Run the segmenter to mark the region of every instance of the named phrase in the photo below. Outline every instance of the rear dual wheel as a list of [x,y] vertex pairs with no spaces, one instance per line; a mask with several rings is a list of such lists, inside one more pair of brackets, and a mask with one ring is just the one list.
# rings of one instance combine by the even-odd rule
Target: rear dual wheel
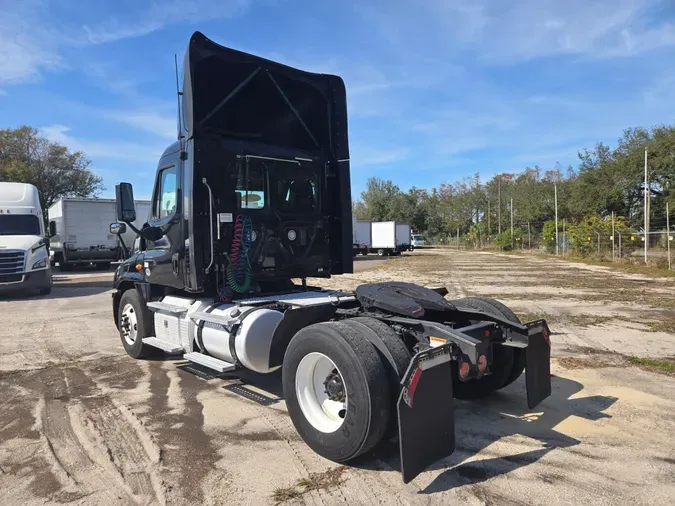
[[292,339],[285,354],[282,371],[282,380],[284,395],[292,422],[302,439],[317,453],[328,459],[338,462],[345,462],[369,451],[383,438],[389,426],[392,410],[390,385],[387,368],[378,351],[363,334],[362,330],[352,324],[336,322],[315,324],[301,329]]

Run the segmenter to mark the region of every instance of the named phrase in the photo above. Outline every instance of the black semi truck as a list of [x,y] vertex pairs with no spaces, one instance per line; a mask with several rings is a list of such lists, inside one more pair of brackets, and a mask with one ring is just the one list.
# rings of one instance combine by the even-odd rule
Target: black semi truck
[[447,290],[399,282],[360,285],[352,292],[320,289],[318,279],[353,272],[350,173],[345,85],[340,77],[306,72],[222,46],[194,32],[184,58],[182,90],[179,94],[178,140],[164,151],[158,163],[151,210],[144,226],[136,230],[133,190],[128,182],[116,185],[118,223],[110,225],[115,234],[129,226],[139,235],[133,250],[114,273],[113,316],[127,353],[138,360],[160,350],[221,373],[244,368],[263,374],[281,369],[284,398],[292,421],[303,440],[318,454],[337,462],[347,462],[373,449],[384,438],[399,439],[403,480],[409,482],[431,464],[453,453],[455,446],[453,398],[478,399],[512,383],[524,372],[530,409],[551,394],[549,328],[544,320],[523,323],[505,306],[496,300],[474,297],[448,301]]

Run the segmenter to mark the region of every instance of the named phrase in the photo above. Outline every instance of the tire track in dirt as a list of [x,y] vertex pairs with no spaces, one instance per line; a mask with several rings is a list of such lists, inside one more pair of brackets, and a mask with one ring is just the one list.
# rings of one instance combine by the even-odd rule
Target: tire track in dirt
[[158,474],[161,461],[161,453],[149,434],[126,407],[117,405],[109,396],[102,394],[91,379],[81,369],[69,368],[55,368],[43,384],[33,382],[31,390],[38,389],[39,400],[35,408],[35,428],[43,445],[43,455],[60,485],[58,492],[50,494],[50,498],[61,502],[82,499],[84,504],[165,504],[163,493]]

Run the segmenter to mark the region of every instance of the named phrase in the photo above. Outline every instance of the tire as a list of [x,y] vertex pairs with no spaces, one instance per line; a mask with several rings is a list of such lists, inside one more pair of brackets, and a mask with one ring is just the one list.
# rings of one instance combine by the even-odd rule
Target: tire
[[52,290],[52,286],[50,283],[48,286],[43,288],[39,289],[39,295],[47,295],[51,294]]
[[[479,379],[471,379],[467,381],[460,381],[457,370],[457,363],[453,362],[453,383],[454,396],[459,399],[470,400],[482,398],[506,386],[514,368],[515,356],[513,347],[493,346],[493,358],[489,374]],[[473,297],[469,297],[452,302],[458,305],[481,311],[496,316],[503,316],[495,306],[481,299]]]
[[[524,349],[514,348],[514,364],[511,373],[505,383],[501,388],[503,388],[514,382],[524,371],[526,364],[526,354]],[[496,310],[500,312],[504,318],[516,323],[522,323],[516,314],[507,306],[499,301],[491,298],[483,297],[474,297],[474,298],[485,302],[493,306]]]
[[111,262],[100,262],[95,264],[96,269],[102,271],[108,271],[110,268]]
[[380,256],[385,256],[386,254],[386,252],[382,249],[378,249],[377,251],[377,255]]
[[[142,300],[138,292],[134,289],[129,289],[123,293],[119,303],[118,320],[118,326],[121,340],[127,354],[136,359],[144,358],[150,356],[155,352],[155,348],[143,343],[142,339],[150,336],[154,326],[152,322],[152,316]],[[129,331],[125,326],[125,323],[129,323],[135,334],[133,338],[125,336],[125,333]],[[125,322],[125,317],[129,318],[130,322]],[[133,319],[130,314],[134,315]]]
[[[389,386],[386,367],[375,348],[357,329],[337,322],[312,324],[302,329],[293,337],[285,353],[282,370],[282,381],[284,396],[291,419],[300,436],[317,454],[336,462],[346,462],[371,450],[383,437],[388,427],[391,415]],[[322,383],[322,370],[335,372],[344,385],[346,392],[346,405],[330,417],[326,415],[326,410],[311,402],[322,397],[321,388],[316,389],[311,386]],[[313,373],[319,376],[312,378]]]
[[[341,321],[342,325],[351,328],[360,333],[375,347],[387,371],[390,394],[390,409],[392,414],[396,412],[400,388],[400,383],[410,363],[412,355],[402,339],[394,330],[382,321],[367,317],[356,317]],[[398,425],[396,416],[391,416],[388,428],[385,434],[385,439],[390,439],[398,435],[397,429]]]
[[66,262],[63,258],[64,257],[60,257],[59,262],[59,268],[60,272],[67,272],[72,271],[73,265]]

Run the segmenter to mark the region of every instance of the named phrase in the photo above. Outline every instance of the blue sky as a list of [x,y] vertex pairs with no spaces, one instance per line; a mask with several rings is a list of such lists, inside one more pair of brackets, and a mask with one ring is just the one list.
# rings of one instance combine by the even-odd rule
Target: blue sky
[[176,105],[173,54],[181,60],[191,33],[196,29],[220,43],[308,70],[341,74],[347,85],[353,189],[356,198],[370,175],[390,179],[402,187],[429,187],[479,172],[485,177],[538,164],[545,168],[576,163],[576,151],[600,141],[613,143],[625,127],[672,123],[675,112],[675,4],[670,0],[526,0],[522,1],[398,0],[381,1],[185,0],[96,0],[0,0],[0,128],[29,124],[38,127],[49,138],[85,152],[112,195],[116,181],[132,181],[138,197],[150,195],[157,160],[164,147],[176,137]]

